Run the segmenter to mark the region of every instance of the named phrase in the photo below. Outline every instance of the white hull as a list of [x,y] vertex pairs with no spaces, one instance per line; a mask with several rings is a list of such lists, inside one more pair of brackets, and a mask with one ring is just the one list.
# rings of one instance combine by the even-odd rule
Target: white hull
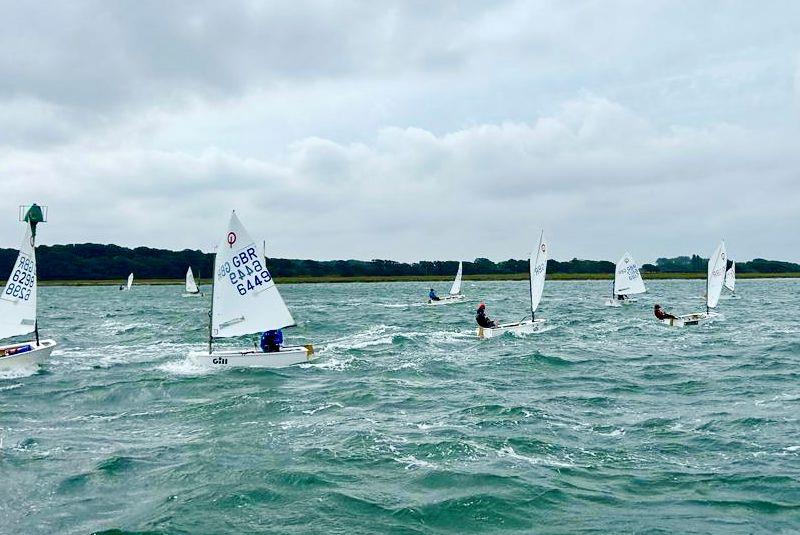
[[29,351],[12,355],[0,356],[0,369],[20,368],[37,366],[44,363],[51,353],[57,344],[54,340],[43,340],[37,345],[35,341],[4,345],[0,346],[0,355],[5,355],[7,350],[23,346],[30,345],[33,349]]
[[679,316],[675,319],[664,319],[659,321],[670,326],[679,327],[697,325],[707,322],[719,317],[720,314],[713,312],[702,312],[700,313],[696,313]]
[[530,334],[539,330],[543,327],[546,320],[542,319],[528,320],[516,323],[500,324],[496,327],[492,328],[477,327],[477,336],[480,338],[491,338],[500,336],[506,333],[521,334]]
[[212,367],[240,367],[263,368],[282,368],[310,361],[314,358],[313,346],[292,346],[282,347],[280,351],[267,353],[252,349],[232,350],[219,350],[212,353],[205,352],[196,352],[190,353],[189,357],[199,365]]
[[182,297],[203,297],[204,293],[200,292],[191,293],[186,292],[182,294]]
[[447,304],[451,303],[462,302],[465,300],[466,296],[462,294],[458,294],[456,295],[450,295],[443,297],[438,300],[428,300],[428,305],[434,306]]

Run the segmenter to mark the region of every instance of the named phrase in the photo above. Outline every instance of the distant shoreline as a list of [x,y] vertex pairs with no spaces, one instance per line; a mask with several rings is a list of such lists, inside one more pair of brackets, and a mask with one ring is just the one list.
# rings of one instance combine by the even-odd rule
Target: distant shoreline
[[[276,282],[280,284],[348,283],[393,282],[440,282],[451,281],[453,277],[443,276],[410,276],[332,276],[276,277]],[[39,280],[39,286],[119,286],[123,284],[123,280]],[[558,273],[546,276],[548,280],[578,281],[589,280],[609,280],[613,279],[613,274],[603,274]],[[527,273],[509,274],[464,275],[464,280],[471,281],[510,281],[527,280]],[[643,279],[650,280],[705,279],[706,273],[642,273]],[[784,273],[737,273],[737,279],[755,279],[800,278],[800,272],[788,272]],[[136,279],[133,285],[184,285],[184,279]],[[204,279],[198,284],[210,284],[210,280]],[[4,285],[5,280],[0,283]]]

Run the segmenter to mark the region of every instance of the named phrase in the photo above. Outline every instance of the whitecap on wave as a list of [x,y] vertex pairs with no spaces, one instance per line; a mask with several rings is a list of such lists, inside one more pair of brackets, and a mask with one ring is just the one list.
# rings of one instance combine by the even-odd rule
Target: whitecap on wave
[[[0,380],[12,380],[35,375],[39,370],[38,366],[20,366],[22,367],[17,367],[5,369],[0,369]],[[19,386],[11,385],[10,387],[0,388],[0,390],[15,388]]]
[[216,370],[225,369],[223,368],[204,366],[191,359],[188,356],[178,360],[172,360],[155,367],[159,370],[173,375],[186,376],[192,376],[209,374]]
[[572,463],[550,459],[527,456],[519,454],[510,446],[505,446],[496,451],[497,456],[501,458],[508,458],[524,462],[535,465],[540,465],[551,466],[559,468],[568,468],[576,466]]

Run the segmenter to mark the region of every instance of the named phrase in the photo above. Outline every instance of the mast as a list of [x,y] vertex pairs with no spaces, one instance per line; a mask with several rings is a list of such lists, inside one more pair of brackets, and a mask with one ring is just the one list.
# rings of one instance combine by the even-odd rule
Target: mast
[[[209,333],[208,344],[209,354],[213,353],[212,352],[213,334],[213,317],[214,295],[215,277],[212,276],[211,282],[212,286],[211,293],[211,306],[208,314],[209,318]],[[216,252],[215,254],[215,260],[216,258]]]
[[[533,322],[535,319],[535,312],[533,308],[532,280],[533,274],[533,267],[530,262],[533,262],[533,254],[529,258],[529,301],[531,312],[531,318]],[[543,235],[543,229],[540,234],[540,241],[537,247],[536,254],[536,260],[538,265],[538,257],[541,251],[541,247]]]
[[[711,313],[710,312],[709,300],[710,298],[710,281],[711,275],[716,267],[718,261],[719,255],[715,255],[715,258],[709,260],[709,268],[707,268],[706,298],[706,306],[707,314]],[[726,259],[725,268],[727,268],[727,255],[724,255]],[[717,253],[719,247],[713,252]],[[724,238],[721,242],[724,246]],[[723,285],[724,283],[724,273],[723,275]],[[713,259],[713,266],[711,263]]]
[[710,298],[710,278],[713,271],[713,267],[716,267],[716,258],[709,259],[709,265],[713,261],[714,263],[711,269],[707,268],[706,294],[706,311],[707,315],[710,314],[709,300]]
[[[29,224],[31,229],[31,245],[35,254],[35,247],[36,231],[38,223],[45,222],[47,221],[42,208],[34,202],[27,210],[22,220]],[[34,323],[34,331],[36,344],[39,345],[40,342],[38,324],[38,312]],[[38,263],[34,262],[34,274],[37,286],[38,286]]]
[[[533,299],[532,290],[532,264],[533,258],[529,256],[529,304],[531,312],[532,320],[533,322],[534,318],[534,314],[532,299]],[[537,254],[538,257],[538,251]]]

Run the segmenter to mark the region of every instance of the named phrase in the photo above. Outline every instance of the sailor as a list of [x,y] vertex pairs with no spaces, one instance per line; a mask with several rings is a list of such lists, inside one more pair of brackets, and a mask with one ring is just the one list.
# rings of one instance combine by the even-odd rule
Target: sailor
[[439,301],[440,299],[436,294],[434,289],[432,287],[429,292],[429,300],[432,301]]
[[277,330],[269,330],[262,333],[260,341],[260,346],[263,352],[269,353],[272,352],[279,352],[283,339],[282,331],[279,329]]
[[487,328],[492,328],[496,327],[496,323],[485,315],[485,303],[480,303],[477,310],[476,317],[476,321],[480,327]]
[[674,315],[667,313],[663,310],[660,304],[656,304],[654,307],[654,313],[656,317],[660,320],[669,319],[678,319]]

